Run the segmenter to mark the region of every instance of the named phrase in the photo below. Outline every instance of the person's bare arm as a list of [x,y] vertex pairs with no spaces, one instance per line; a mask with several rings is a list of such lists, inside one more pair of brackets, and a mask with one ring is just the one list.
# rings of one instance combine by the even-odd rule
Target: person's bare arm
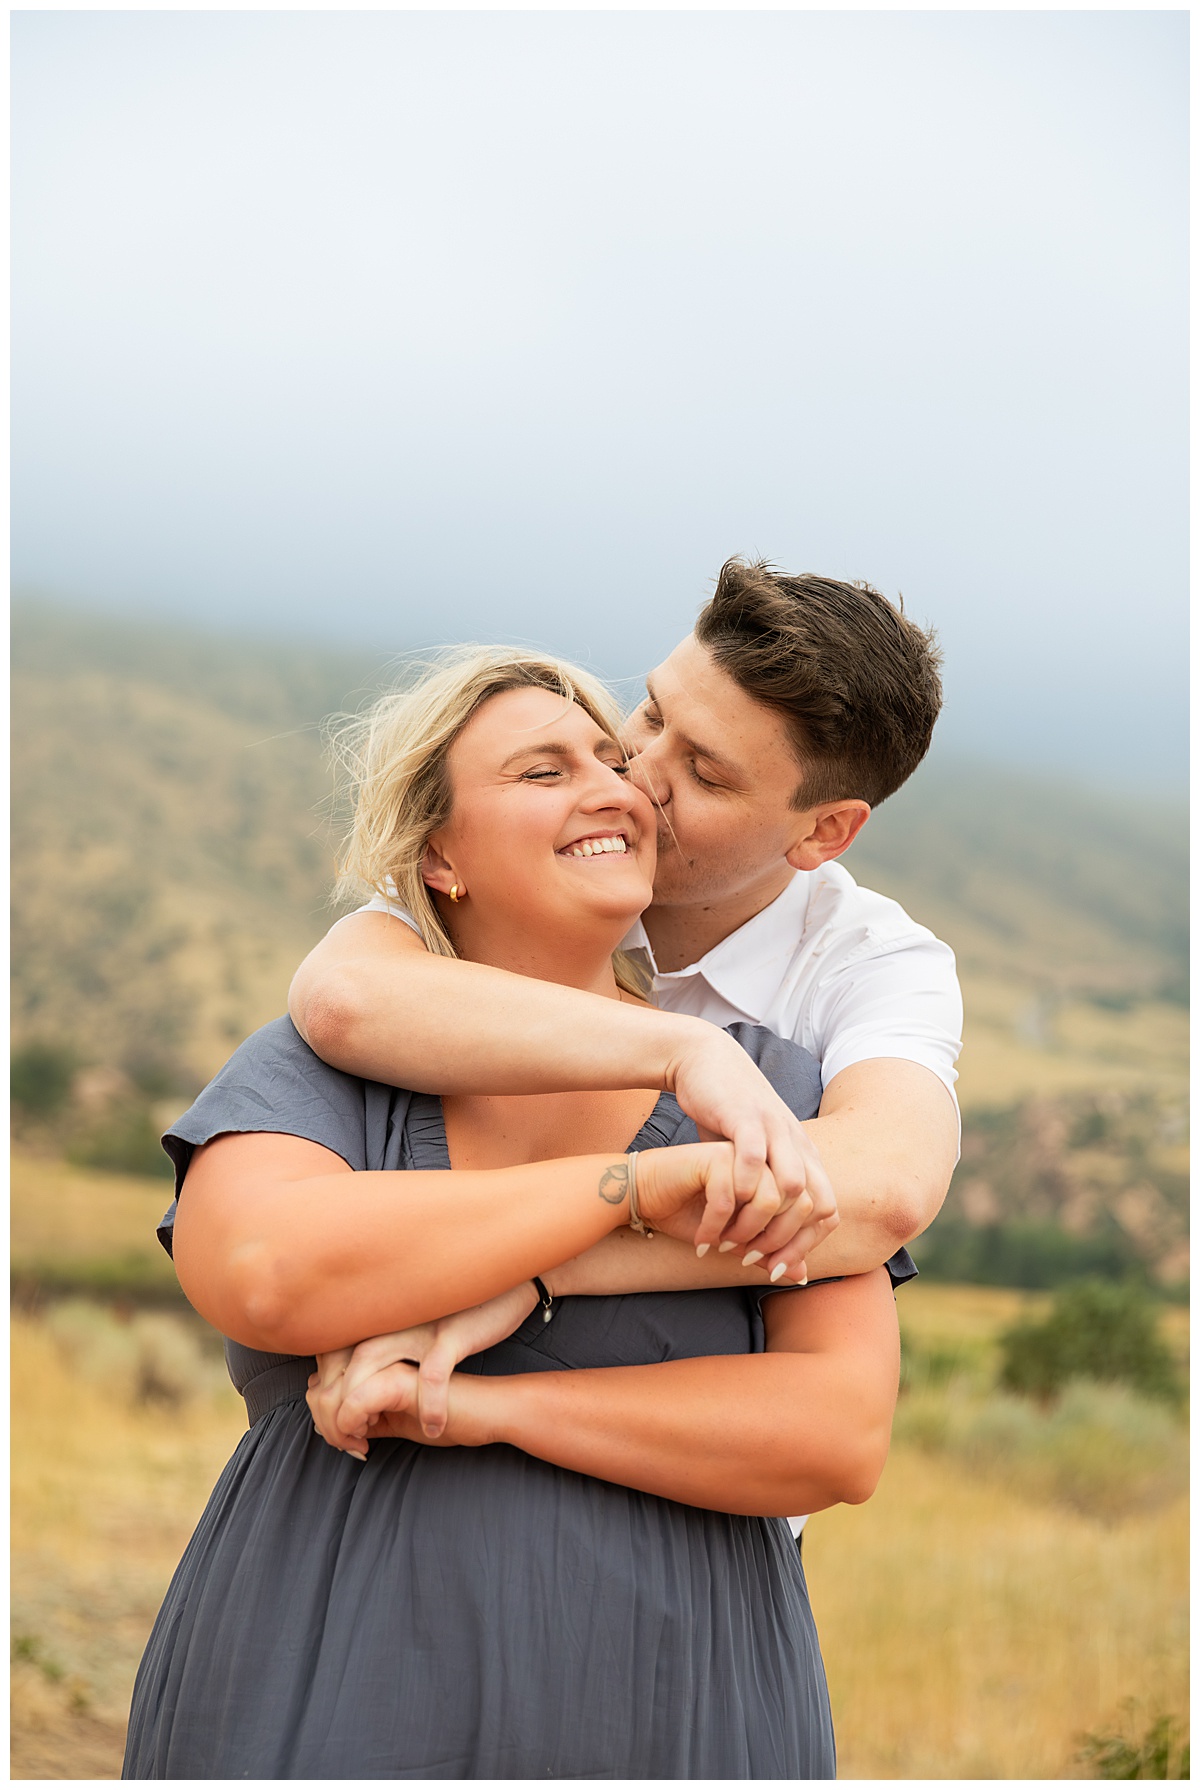
[[[899,1058],[879,1058],[852,1065],[839,1073],[825,1091],[817,1118],[805,1122],[804,1131],[816,1142],[837,1198],[840,1223],[806,1253],[807,1278],[811,1280],[867,1273],[932,1224],[944,1200],[958,1154],[958,1120],[954,1103],[942,1081],[926,1067]],[[553,1271],[554,1290],[566,1294],[627,1293],[760,1283],[757,1268],[742,1269],[740,1255],[710,1256],[698,1261],[693,1251],[664,1236],[649,1247],[627,1231],[617,1232]]]
[[[419,1324],[480,1303],[575,1255],[629,1220],[629,1162],[624,1154],[571,1157],[495,1170],[353,1172],[334,1152],[302,1138],[276,1133],[223,1134],[196,1151],[187,1170],[175,1226],[174,1257],[180,1283],[192,1304],[215,1328],[253,1348],[302,1355],[339,1348],[351,1341]],[[772,1222],[781,1200],[768,1171],[749,1200],[739,1200],[732,1186],[732,1150],[727,1143],[642,1151],[637,1163],[639,1206],[643,1220],[705,1248],[733,1236],[742,1250]]]
[[290,988],[289,1011],[298,1031],[319,1057],[346,1072],[392,1085],[437,1094],[566,1092],[644,1087],[672,1091],[704,1135],[727,1138],[735,1147],[735,1186],[742,1196],[751,1192],[766,1162],[786,1200],[809,1201],[807,1247],[825,1233],[837,1208],[818,1152],[757,1067],[731,1036],[702,1019],[615,1001],[486,966],[432,955],[409,925],[383,913],[361,913],[339,921],[300,966]]
[[[785,1196],[810,1188],[819,1221],[835,1203],[842,1222],[807,1244],[810,1277],[863,1272],[880,1264],[929,1225],[945,1197],[957,1152],[957,1115],[945,1085],[926,1067],[898,1058],[875,1058],[842,1070],[826,1088],[818,1118],[800,1125],[740,1048],[725,1032],[701,1019],[622,1004],[482,966],[433,957],[407,924],[384,914],[357,914],[340,921],[305,960],[291,985],[291,1018],[318,1056],[349,1072],[430,1092],[534,1092],[638,1086],[669,1088],[705,1134],[729,1137],[735,1145],[735,1181],[741,1189],[767,1159]],[[610,1293],[651,1290],[646,1278],[652,1258],[627,1251],[615,1237],[572,1268],[571,1292]],[[717,1262],[699,1262],[689,1250],[667,1248],[654,1257],[656,1291],[727,1283]]]
[[[636,1367],[587,1369],[500,1377],[455,1374],[450,1382],[450,1420],[440,1440],[443,1445],[505,1442],[562,1467],[704,1508],[753,1515],[781,1515],[869,1498],[886,1460],[899,1376],[899,1339],[889,1277],[882,1271],[771,1298],[766,1305],[767,1354],[707,1357]],[[399,1435],[425,1441],[414,1416],[417,1376],[413,1368],[397,1362],[359,1385],[342,1406],[338,1420],[348,1435]]]
[[[416,1412],[425,1439],[437,1439],[446,1427],[449,1382],[457,1364],[514,1334],[542,1297],[531,1279],[478,1305],[423,1324],[364,1339],[355,1346],[317,1352],[316,1370],[309,1380],[308,1402],[318,1432],[334,1447],[361,1456],[358,1444],[339,1429],[337,1414],[351,1390],[361,1382],[398,1361],[419,1367]],[[575,1294],[699,1289],[705,1287],[796,1285],[795,1280],[771,1273],[772,1261],[758,1250],[708,1253],[701,1261],[690,1247],[658,1231],[650,1239],[626,1228],[615,1231],[580,1255],[540,1276],[542,1287],[551,1294],[550,1320],[554,1298]]]
[[805,1129],[816,1142],[836,1193],[841,1220],[838,1227],[808,1253],[809,1279],[867,1272],[926,1229],[941,1209],[958,1154],[958,1120],[954,1102],[941,1079],[922,1065],[898,1058],[875,1058],[849,1066],[834,1077],[825,1090],[817,1118],[806,1123]]

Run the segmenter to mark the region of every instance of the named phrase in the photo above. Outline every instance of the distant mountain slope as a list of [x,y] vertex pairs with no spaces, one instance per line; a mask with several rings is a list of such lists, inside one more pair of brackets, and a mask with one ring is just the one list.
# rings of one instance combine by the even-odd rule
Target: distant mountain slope
[[13,1019],[15,1040],[37,1037],[72,1042],[83,1058],[143,1070],[151,1059],[179,1086],[205,1079],[246,1031],[282,1009],[290,968],[326,927],[333,844],[327,818],[330,789],[318,727],[327,712],[363,698],[373,668],[352,657],[23,606],[13,616]]
[[[331,712],[357,707],[389,678],[389,667],[317,645],[269,642],[20,604],[13,614],[13,1030],[16,1047],[45,1045],[61,1085],[52,1111],[43,1053],[26,1054],[23,1138],[33,1148],[64,1147],[82,1162],[152,1173],[160,1164],[153,1101],[183,1103],[248,1031],[283,1010],[291,970],[329,923],[335,832],[319,723]],[[960,1086],[966,1118],[963,1161],[939,1226],[915,1247],[925,1267],[958,1277],[1038,1283],[1092,1266],[1120,1273],[1135,1255],[1168,1281],[1180,1279],[1186,1257],[1186,832],[1181,814],[936,759],[876,815],[846,861],[861,881],[895,897],[957,950],[968,1015]]]
[[967,972],[1032,975],[1056,991],[1099,995],[1160,994],[1171,1000],[1186,1000],[1188,837],[1185,806],[1133,802],[1066,785],[939,758],[935,750],[931,762],[879,810],[845,860],[858,879],[891,894],[955,945]]
[[[13,666],[14,1036],[72,1038],[92,1060],[129,1063],[157,1054],[173,1058],[190,1079],[209,1073],[244,1031],[281,1009],[292,964],[328,924],[333,842],[319,723],[330,711],[358,705],[388,677],[388,667],[316,644],[276,643],[25,604],[14,609]],[[1020,1002],[1037,1018],[1037,1003],[1088,1002],[1110,1010],[1155,996],[1179,999],[1186,966],[1186,839],[1182,815],[936,759],[876,815],[846,861],[860,879],[894,896],[954,945],[967,980]]]

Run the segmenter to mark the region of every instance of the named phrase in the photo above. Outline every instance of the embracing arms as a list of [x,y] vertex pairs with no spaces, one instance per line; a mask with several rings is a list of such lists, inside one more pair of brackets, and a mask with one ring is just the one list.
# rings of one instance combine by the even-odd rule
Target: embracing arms
[[[490,1170],[352,1172],[341,1158],[319,1144],[281,1133],[226,1133],[195,1151],[188,1167],[175,1225],[173,1256],[182,1288],[196,1309],[221,1332],[256,1349],[291,1354],[317,1353],[473,1306],[568,1261],[629,1222],[628,1158],[621,1154],[595,1154]],[[695,1246],[731,1241],[743,1251],[770,1226],[783,1204],[768,1170],[749,1199],[739,1199],[732,1185],[732,1148],[726,1143],[644,1151],[638,1158],[638,1199],[644,1222]]]
[[[601,1368],[492,1377],[455,1373],[449,1381],[449,1420],[439,1439],[444,1446],[504,1442],[563,1467],[685,1503],[747,1515],[781,1515],[869,1498],[886,1460],[899,1375],[899,1340],[892,1292],[886,1270],[772,1297],[766,1303],[767,1353],[678,1360],[641,1367]],[[417,1370],[394,1359],[339,1400],[341,1427],[362,1449],[375,1437],[398,1436],[429,1442],[416,1418]]]
[[[521,1093],[643,1086],[669,1089],[705,1133],[733,1140],[738,1189],[752,1188],[761,1163],[768,1160],[785,1195],[812,1197],[818,1219],[833,1209],[831,1181],[842,1223],[811,1238],[810,1274],[858,1273],[878,1265],[929,1224],[941,1206],[957,1154],[957,1120],[950,1094],[930,1069],[901,1059],[880,1058],[850,1066],[829,1082],[817,1118],[801,1127],[734,1040],[704,1020],[609,1001],[481,965],[433,957],[405,923],[378,912],[350,915],[334,927],[303,963],[292,984],[289,1007],[297,1029],[323,1059],[350,1072],[423,1091]],[[618,1258],[606,1244],[589,1269],[596,1283],[572,1291],[637,1290],[610,1280],[621,1259],[645,1273],[645,1258]],[[695,1285],[695,1257],[673,1251],[669,1286]]]

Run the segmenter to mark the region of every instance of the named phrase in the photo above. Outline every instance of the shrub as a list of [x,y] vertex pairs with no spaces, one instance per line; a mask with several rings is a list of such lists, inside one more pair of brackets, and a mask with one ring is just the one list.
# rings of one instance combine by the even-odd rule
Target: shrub
[[205,1352],[196,1325],[167,1314],[140,1314],[123,1323],[109,1308],[91,1301],[74,1298],[50,1307],[44,1321],[69,1368],[83,1380],[101,1383],[126,1405],[154,1402],[180,1407],[225,1385],[223,1366]]
[[1122,1709],[1122,1730],[1115,1733],[1089,1733],[1082,1736],[1077,1760],[1092,1768],[1091,1775],[1105,1779],[1124,1779],[1165,1780],[1190,1778],[1190,1743],[1184,1738],[1181,1726],[1168,1714],[1159,1714],[1140,1736],[1128,1732],[1137,1725],[1136,1703],[1128,1699]]
[[1018,1396],[996,1391],[980,1397],[961,1382],[944,1390],[916,1391],[898,1406],[894,1429],[895,1440],[954,1458],[972,1472],[1021,1496],[1058,1503],[1105,1521],[1160,1506],[1186,1490],[1188,1457],[1186,1431],[1168,1410],[1123,1386],[1076,1381],[1052,1408],[1041,1408]]
[[1050,1222],[1019,1219],[979,1227],[952,1215],[942,1217],[911,1248],[923,1276],[940,1281],[1044,1290],[1056,1288],[1088,1274],[1118,1280],[1130,1273],[1128,1241],[1114,1231],[1078,1238]]
[[1045,1401],[1054,1400],[1072,1379],[1125,1383],[1151,1397],[1176,1403],[1182,1391],[1170,1353],[1158,1333],[1156,1314],[1144,1292],[1132,1284],[1118,1285],[1090,1279],[1060,1291],[1048,1316],[1042,1322],[1017,1325],[1001,1336],[1002,1359],[999,1383],[1006,1389]]
[[49,1116],[64,1107],[70,1092],[72,1079],[78,1064],[75,1054],[67,1047],[46,1042],[33,1042],[12,1053],[10,1067],[10,1091],[12,1102],[30,1115]]
[[173,1175],[172,1165],[162,1148],[157,1127],[148,1108],[140,1103],[115,1105],[102,1117],[74,1138],[67,1150],[69,1160],[81,1165],[116,1172],[165,1179]]

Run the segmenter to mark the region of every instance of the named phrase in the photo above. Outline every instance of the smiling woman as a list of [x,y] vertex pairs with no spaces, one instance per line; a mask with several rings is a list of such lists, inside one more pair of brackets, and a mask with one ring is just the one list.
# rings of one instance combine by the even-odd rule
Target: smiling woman
[[[167,1137],[180,1197],[161,1228],[188,1298],[226,1336],[229,1367],[252,1424],[221,1479],[168,1592],[135,1685],[125,1772],[130,1777],[832,1777],[834,1752],[824,1677],[802,1569],[784,1514],[869,1497],[886,1455],[899,1369],[896,1319],[886,1270],[804,1290],[778,1284],[799,1259],[807,1205],[783,1199],[767,1167],[751,1188],[734,1189],[732,1145],[702,1142],[671,1096],[637,1086],[570,1094],[434,1096],[362,1081],[326,1066],[282,1019],[250,1038]],[[495,649],[460,656],[368,717],[353,756],[357,809],[345,867],[378,889],[396,888],[431,949],[622,1000],[613,951],[652,894],[654,807],[627,774],[608,697],[554,662]],[[800,1049],[748,1025],[737,1040],[798,1118],[816,1110],[820,1071]],[[652,1264],[626,1293],[594,1261],[611,1244]],[[431,1357],[451,1330],[453,1359],[428,1402]],[[672,1262],[681,1250],[700,1275],[675,1293]]]
[[[355,805],[341,870],[342,890],[357,893],[364,885],[401,906],[429,950],[439,955],[477,957],[479,945],[508,950],[495,936],[497,879],[504,879],[502,910],[524,890],[537,910],[549,889],[560,888],[557,913],[562,926],[577,932],[599,889],[592,887],[583,911],[576,904],[587,883],[543,884],[544,875],[581,858],[621,857],[624,875],[608,894],[618,904],[642,910],[651,898],[655,856],[655,820],[650,800],[629,780],[617,706],[602,684],[581,671],[540,655],[505,649],[501,668],[495,649],[460,649],[412,690],[398,691],[335,736]],[[617,982],[636,994],[642,986],[616,953]],[[451,781],[450,744],[459,770],[457,795]],[[483,954],[480,959],[518,970],[521,964]],[[517,837],[526,841],[526,850],[512,853]]]

